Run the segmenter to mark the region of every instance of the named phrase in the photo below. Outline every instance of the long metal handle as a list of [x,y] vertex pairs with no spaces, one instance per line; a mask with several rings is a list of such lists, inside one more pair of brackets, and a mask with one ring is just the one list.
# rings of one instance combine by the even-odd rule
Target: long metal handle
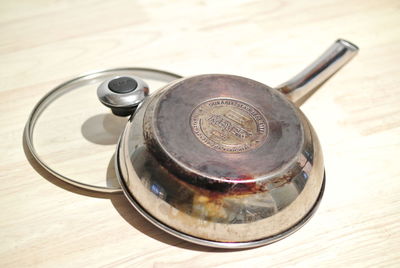
[[301,105],[312,93],[357,54],[358,50],[358,47],[350,42],[339,38],[335,43],[328,48],[321,56],[301,72],[286,82],[277,87],[278,90],[287,95],[288,98],[297,105]]

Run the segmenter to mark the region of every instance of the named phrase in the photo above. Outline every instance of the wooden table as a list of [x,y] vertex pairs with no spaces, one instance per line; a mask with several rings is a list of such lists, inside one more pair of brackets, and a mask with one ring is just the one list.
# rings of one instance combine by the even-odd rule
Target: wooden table
[[[319,1],[127,1],[70,1],[66,0],[18,1],[3,0],[0,4],[0,177],[1,181],[0,192],[0,267],[263,267],[296,265],[305,267],[400,266],[400,67],[400,1],[357,0]],[[96,195],[69,187],[47,174],[24,153],[22,134],[28,115],[35,104],[43,95],[62,81],[91,70],[127,66],[153,67],[172,71],[185,76],[206,73],[228,73],[248,77],[273,86],[280,84],[302,69],[339,37],[349,39],[361,48],[359,55],[309,99],[301,108],[313,124],[321,140],[327,171],[327,187],[321,206],[311,221],[296,233],[277,243],[249,250],[229,251],[196,246],[173,237],[151,225],[132,208],[122,195]],[[117,137],[125,119],[113,119],[106,108],[98,106],[94,90],[80,94],[75,93],[61,105],[52,107],[39,128],[37,141],[43,155],[55,168],[71,176],[100,184],[113,183],[112,157]]]

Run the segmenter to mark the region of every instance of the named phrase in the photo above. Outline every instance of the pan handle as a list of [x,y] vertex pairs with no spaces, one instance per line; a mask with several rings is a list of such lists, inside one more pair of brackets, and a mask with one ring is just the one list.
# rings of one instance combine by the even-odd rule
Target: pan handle
[[298,106],[302,104],[310,95],[326,81],[356,55],[359,49],[357,46],[348,41],[341,39],[339,39],[331,45],[324,53],[311,64],[298,74],[291,79],[275,88],[284,94],[293,102]]

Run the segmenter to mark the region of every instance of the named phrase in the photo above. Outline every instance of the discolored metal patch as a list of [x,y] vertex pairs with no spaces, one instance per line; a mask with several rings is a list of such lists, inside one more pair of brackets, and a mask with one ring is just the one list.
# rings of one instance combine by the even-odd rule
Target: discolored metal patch
[[200,104],[193,110],[190,118],[190,122],[193,133],[201,143],[217,151],[228,153],[239,153],[253,150],[261,146],[266,140],[268,133],[268,124],[265,118],[256,108],[249,104],[235,99],[227,98],[214,98]]

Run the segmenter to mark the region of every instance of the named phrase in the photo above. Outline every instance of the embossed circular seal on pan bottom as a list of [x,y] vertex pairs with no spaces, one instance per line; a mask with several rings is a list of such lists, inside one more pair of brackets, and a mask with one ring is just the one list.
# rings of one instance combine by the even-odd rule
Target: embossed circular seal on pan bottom
[[214,98],[201,103],[193,110],[190,119],[191,129],[200,142],[216,151],[228,153],[239,153],[253,150],[261,146],[265,141],[268,135],[268,122],[261,112],[251,105],[239,100],[228,98]]

